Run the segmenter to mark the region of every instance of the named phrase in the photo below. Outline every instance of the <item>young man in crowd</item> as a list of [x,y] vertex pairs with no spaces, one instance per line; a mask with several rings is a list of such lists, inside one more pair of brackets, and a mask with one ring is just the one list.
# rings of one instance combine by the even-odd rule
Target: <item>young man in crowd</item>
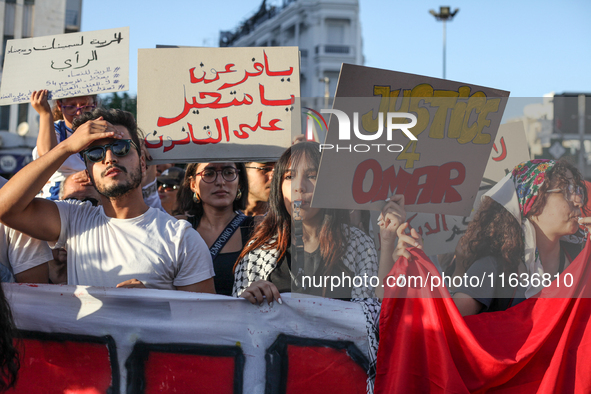
[[[0,221],[7,225],[31,236],[48,242],[55,247],[65,247],[68,251],[68,284],[113,287],[142,287],[214,293],[212,260],[206,244],[188,222],[176,220],[160,210],[148,207],[143,199],[141,183],[146,164],[140,150],[140,138],[134,117],[129,113],[119,110],[96,109],[79,117],[74,124],[75,133],[50,151],[21,170],[0,190]],[[82,153],[89,177],[100,194],[101,206],[95,208],[92,204],[73,201],[52,201],[35,198],[37,192],[68,157],[75,153]]]
[[247,206],[244,211],[245,215],[249,216],[264,215],[267,211],[267,204],[269,197],[271,182],[274,171],[275,162],[250,162],[245,163],[249,186],[249,192]]

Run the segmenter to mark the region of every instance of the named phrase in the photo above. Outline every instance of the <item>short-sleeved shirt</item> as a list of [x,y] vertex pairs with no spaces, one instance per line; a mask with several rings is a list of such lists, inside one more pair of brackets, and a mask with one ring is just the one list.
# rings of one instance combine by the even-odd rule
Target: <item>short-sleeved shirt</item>
[[53,258],[51,250],[46,242],[28,236],[4,225],[0,223],[0,263],[14,275],[18,274],[54,259]]
[[151,207],[143,214],[135,218],[125,219],[110,218],[105,214],[102,206],[94,207],[89,203],[82,203],[75,201],[57,201],[61,223],[61,232],[55,248],[63,247],[67,248],[68,284],[111,287],[130,279],[141,280],[147,288],[167,289],[194,284],[213,277],[214,273],[211,257],[208,248],[199,234],[186,221],[178,220],[163,212]]

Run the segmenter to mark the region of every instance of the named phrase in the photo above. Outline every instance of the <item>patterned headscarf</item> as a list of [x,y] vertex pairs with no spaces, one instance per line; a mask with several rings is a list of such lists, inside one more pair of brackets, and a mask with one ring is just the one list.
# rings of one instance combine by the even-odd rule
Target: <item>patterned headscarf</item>
[[539,189],[543,184],[546,179],[546,173],[554,167],[556,161],[550,160],[537,159],[522,163],[515,167],[511,174],[511,179],[513,180],[517,194],[522,221],[530,211],[538,196]]
[[[500,204],[515,217],[521,226],[524,243],[524,262],[529,275],[543,275],[544,271],[536,245],[536,236],[534,227],[530,220],[526,217],[538,197],[538,193],[546,178],[547,172],[555,165],[555,161],[549,160],[533,160],[519,164],[510,174],[508,174],[484,195],[491,198]],[[525,294],[527,299],[542,290],[541,284],[535,288],[531,280]]]

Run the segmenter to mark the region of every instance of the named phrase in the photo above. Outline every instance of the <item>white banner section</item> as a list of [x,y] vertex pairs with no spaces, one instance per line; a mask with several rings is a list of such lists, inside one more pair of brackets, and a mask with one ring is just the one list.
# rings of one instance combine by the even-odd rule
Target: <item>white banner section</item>
[[365,318],[360,304],[321,298],[296,298],[283,293],[283,304],[256,306],[245,300],[223,296],[151,289],[112,289],[77,286],[2,284],[18,326],[22,333],[21,369],[16,393],[42,392],[51,386],[51,392],[118,393],[184,392],[231,393],[298,392],[335,392],[335,386],[339,393],[365,392],[368,344]]

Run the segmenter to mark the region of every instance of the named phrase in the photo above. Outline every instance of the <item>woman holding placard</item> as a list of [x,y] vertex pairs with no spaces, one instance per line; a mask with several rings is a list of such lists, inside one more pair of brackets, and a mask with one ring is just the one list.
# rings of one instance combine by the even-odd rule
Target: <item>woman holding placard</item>
[[[486,312],[504,310],[536,294],[549,285],[564,271],[580,252],[582,241],[579,225],[591,227],[591,218],[583,217],[582,208],[587,202],[587,192],[580,173],[572,164],[562,160],[533,160],[520,164],[485,195],[477,213],[464,234],[456,250],[461,252],[462,258],[452,263],[452,271],[445,274],[452,277],[485,278],[477,287],[474,281],[465,280],[454,289],[453,300],[463,316]],[[409,247],[421,247],[420,238],[414,229],[410,234],[403,233],[408,225],[401,225],[396,229],[399,236],[398,245],[391,258],[382,255],[381,262],[388,262],[380,271],[387,272],[401,255],[410,258]]]

